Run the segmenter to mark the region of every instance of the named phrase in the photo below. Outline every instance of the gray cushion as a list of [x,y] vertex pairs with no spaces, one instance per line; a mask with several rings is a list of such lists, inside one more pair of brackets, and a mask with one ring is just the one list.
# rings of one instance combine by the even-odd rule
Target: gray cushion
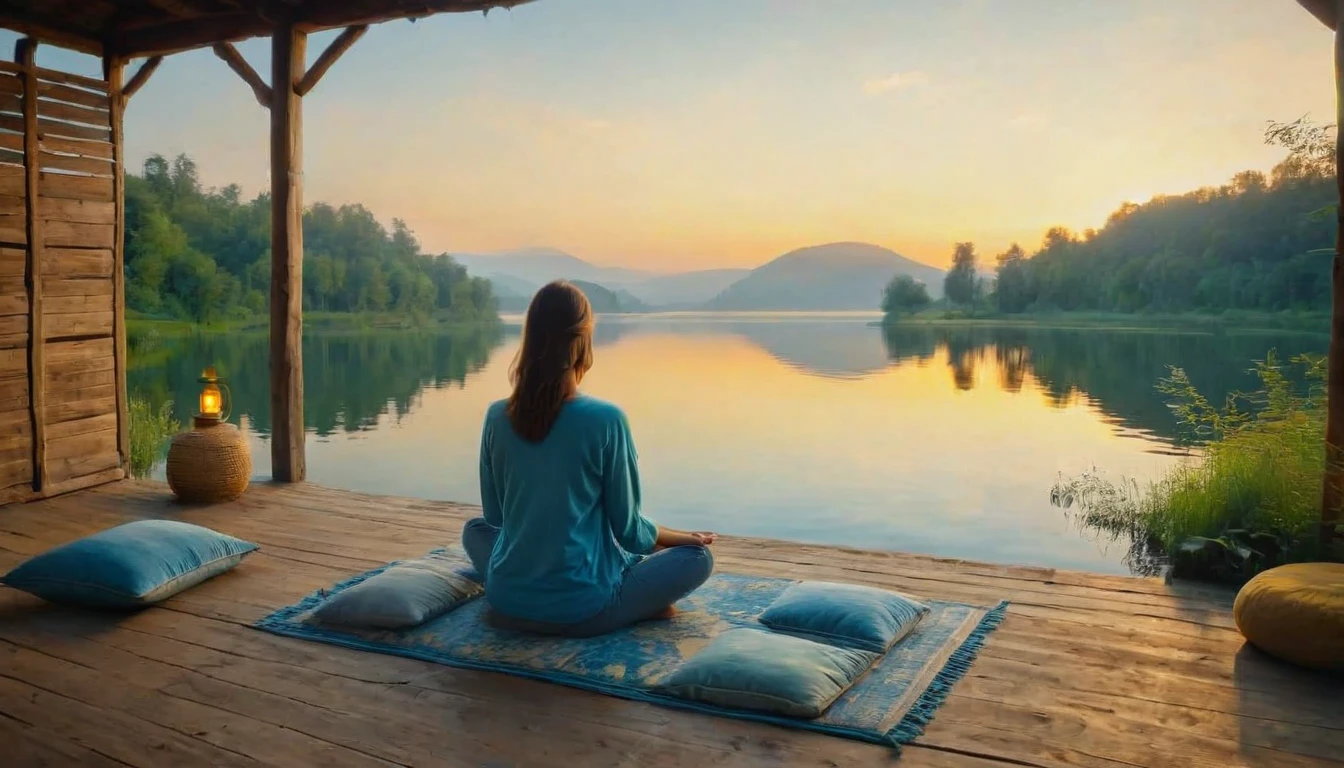
[[354,586],[339,592],[319,606],[310,618],[318,623],[355,627],[394,629],[415,626],[451,610],[464,602],[482,594],[482,585],[460,573],[456,565],[433,554],[424,558],[400,562]]
[[895,592],[859,585],[824,582],[800,582],[786,589],[767,609],[760,618],[761,622],[772,629],[799,635],[835,645],[882,653],[909,634],[930,610],[926,605],[908,596]]
[[660,687],[663,692],[682,698],[728,708],[755,710],[792,717],[814,718],[819,716],[870,667],[877,657],[875,653],[835,647],[792,636],[748,628],[737,628],[725,632],[677,669]]

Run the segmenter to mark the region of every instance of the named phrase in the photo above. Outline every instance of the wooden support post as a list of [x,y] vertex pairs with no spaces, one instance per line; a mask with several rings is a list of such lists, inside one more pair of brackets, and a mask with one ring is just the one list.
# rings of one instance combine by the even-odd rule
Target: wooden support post
[[[121,89],[121,94],[123,102],[130,99],[140,88],[144,86],[163,60],[163,56],[153,56],[146,60]],[[119,59],[105,61],[105,75],[110,78],[110,68],[114,62],[120,68],[124,70],[124,60]]]
[[40,492],[47,484],[45,424],[45,367],[41,276],[43,248],[42,220],[39,216],[40,155],[38,125],[38,95],[39,87],[35,57],[38,41],[33,38],[22,38],[16,42],[15,59],[22,70],[23,92],[22,101],[25,180],[27,256],[25,279],[28,296],[29,324],[28,353],[29,389],[33,466],[33,489]]
[[[1336,165],[1338,199],[1337,216],[1339,228],[1332,268],[1332,307],[1327,367],[1327,406],[1325,448],[1325,473],[1322,496],[1321,540],[1326,543],[1332,542],[1341,521],[1341,509],[1344,505],[1344,129],[1344,80],[1344,31],[1336,30],[1334,44],[1337,114]],[[1338,0],[1336,18],[1344,18],[1344,0]]]
[[[114,193],[113,288],[113,318],[115,393],[117,424],[117,443],[122,467],[129,477],[131,467],[129,410],[127,387],[127,343],[125,307],[124,244],[125,239],[124,110],[128,94],[123,86],[124,60],[116,57],[105,60],[104,69],[108,85],[112,139]],[[154,59],[143,65],[133,78],[141,84],[147,79],[146,70]]]
[[346,28],[322,53],[309,70],[305,73],[296,86],[296,91],[299,96],[303,96],[313,89],[325,74],[347,50],[355,44],[367,31],[369,25],[355,25]]
[[273,100],[272,88],[267,85],[233,45],[227,42],[222,42],[213,46],[213,52],[231,68],[252,90],[257,101],[264,107],[270,107]]
[[275,481],[300,483],[306,475],[303,405],[302,328],[302,123],[301,100],[295,87],[303,74],[307,36],[289,20],[278,24],[272,37],[271,168],[272,236],[271,246],[270,345],[272,425],[272,473]]

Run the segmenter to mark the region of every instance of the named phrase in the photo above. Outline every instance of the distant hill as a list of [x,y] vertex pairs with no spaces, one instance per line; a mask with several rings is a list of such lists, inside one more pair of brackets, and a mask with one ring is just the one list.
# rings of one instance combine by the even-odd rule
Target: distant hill
[[942,296],[944,271],[909,259],[882,247],[865,243],[848,242],[813,246],[789,252],[754,270],[727,288],[705,305],[706,309],[724,311],[878,311],[883,288],[896,274],[907,274],[925,283],[932,298]]
[[596,313],[635,313],[648,311],[648,307],[637,298],[623,290],[614,291],[602,285],[580,280],[570,280],[574,285],[584,292]]
[[452,254],[454,259],[465,266],[471,273],[489,278],[493,281],[498,277],[512,281],[514,292],[518,292],[519,283],[531,285],[530,291],[523,291],[530,296],[539,286],[556,279],[581,280],[601,285],[624,287],[628,284],[645,280],[655,276],[653,272],[613,267],[603,267],[592,264],[571,254],[552,248],[527,248],[490,254]]
[[750,273],[750,269],[712,269],[652,277],[626,286],[627,290],[651,306],[662,308],[697,308],[712,299],[732,284]]

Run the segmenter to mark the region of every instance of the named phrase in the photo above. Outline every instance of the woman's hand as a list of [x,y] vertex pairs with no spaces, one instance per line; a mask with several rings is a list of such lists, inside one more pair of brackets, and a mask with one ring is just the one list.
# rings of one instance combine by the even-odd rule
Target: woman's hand
[[665,548],[677,546],[689,546],[694,545],[707,546],[712,544],[716,538],[716,534],[712,532],[701,531],[697,532],[686,532],[659,526],[656,544],[657,548]]

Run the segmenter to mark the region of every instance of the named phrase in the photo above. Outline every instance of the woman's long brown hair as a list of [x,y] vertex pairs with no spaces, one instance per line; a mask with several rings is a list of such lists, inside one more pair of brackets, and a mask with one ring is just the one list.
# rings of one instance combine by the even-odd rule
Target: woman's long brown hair
[[511,372],[513,390],[507,405],[507,413],[515,433],[530,442],[540,442],[548,435],[566,401],[576,395],[579,383],[593,363],[592,340],[594,317],[589,301],[580,289],[566,281],[555,281],[542,287],[531,300],[525,320],[522,342]]

